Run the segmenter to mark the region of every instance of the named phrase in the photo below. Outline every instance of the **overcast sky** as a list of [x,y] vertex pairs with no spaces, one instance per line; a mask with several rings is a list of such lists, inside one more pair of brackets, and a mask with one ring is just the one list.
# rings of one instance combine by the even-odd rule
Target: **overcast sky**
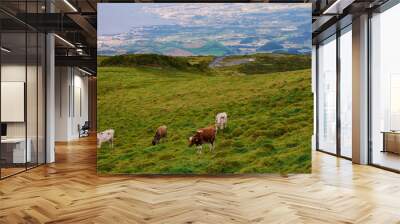
[[[254,3],[226,3],[222,4],[210,3],[164,3],[160,4],[152,3],[98,3],[98,35],[123,33],[128,31],[133,27],[141,26],[175,24],[186,25],[198,22],[204,23],[207,22],[216,22],[212,20],[234,19],[238,14],[259,13],[265,13],[282,12],[289,13],[294,10],[299,10],[310,13],[311,8],[309,4],[300,4]],[[200,20],[197,18],[204,18]]]
[[105,34],[114,34],[119,33],[126,32],[132,27],[138,26],[155,25],[160,25],[169,24],[169,22],[163,19],[156,15],[150,14],[144,11],[143,9],[147,3],[139,4],[141,3],[98,3],[98,34],[102,35]]

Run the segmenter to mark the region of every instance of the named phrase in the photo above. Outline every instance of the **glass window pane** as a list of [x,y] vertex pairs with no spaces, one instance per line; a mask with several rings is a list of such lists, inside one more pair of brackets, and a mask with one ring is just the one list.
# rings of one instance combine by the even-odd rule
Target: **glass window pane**
[[[16,173],[45,162],[45,60],[45,44],[46,42],[44,33],[39,33],[31,27],[27,27],[24,23],[11,17],[7,14],[0,12],[0,31],[1,57],[0,61],[1,73],[1,105],[0,110],[2,115],[1,119],[2,129],[2,138],[0,146],[0,177],[2,178]],[[45,0],[39,0],[37,1],[0,1],[0,7],[13,14],[23,15],[23,13],[45,13]]]
[[38,51],[37,47],[38,43],[38,36],[36,32],[31,32],[26,34],[28,39],[27,44],[28,53],[27,58],[27,80],[26,84],[27,88],[26,100],[27,106],[27,133],[28,151],[30,147],[30,159],[27,164],[28,168],[33,167],[37,165],[37,161],[38,153],[37,155],[38,146],[37,142],[38,122],[37,115],[38,117],[37,98],[38,98],[37,93],[38,69],[37,65],[38,61]]
[[340,39],[340,104],[341,138],[341,155],[350,158],[352,157],[352,37],[351,26],[342,31]]
[[45,163],[45,59],[46,55],[45,50],[45,35],[39,32],[38,53],[38,108],[38,164],[42,164]]
[[380,14],[374,15],[371,20],[372,38],[372,54],[371,95],[372,145],[372,163],[393,169],[400,170],[400,115],[399,111],[400,79],[400,64],[398,58],[398,52],[400,52],[400,46],[399,44],[400,34],[396,28],[400,19],[400,5],[397,5]]
[[1,121],[2,127],[1,152],[2,177],[8,176],[25,170],[26,160],[30,161],[30,150],[26,150],[27,145],[26,141],[25,98],[26,84],[26,34],[21,32],[22,33],[1,33],[1,40],[2,48],[8,50],[1,50],[2,57],[1,58]]
[[336,154],[336,44],[335,35],[319,46],[318,51],[318,148],[321,150]]

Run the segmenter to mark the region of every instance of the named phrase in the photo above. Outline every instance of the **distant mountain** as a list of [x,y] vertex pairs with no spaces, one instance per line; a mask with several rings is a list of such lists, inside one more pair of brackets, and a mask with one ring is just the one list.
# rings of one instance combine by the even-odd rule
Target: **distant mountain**
[[257,38],[253,37],[247,37],[245,38],[240,41],[240,44],[249,44],[257,41]]
[[[231,9],[227,6],[222,7],[227,13],[222,13],[214,8],[210,9],[214,13],[207,13],[206,7],[195,6],[202,10],[186,11],[184,6],[178,5],[174,6],[156,7],[151,8],[150,13],[155,13],[170,19],[175,15],[180,18],[175,24],[161,25],[146,25],[133,27],[127,32],[114,35],[99,35],[98,40],[98,55],[140,54],[149,53],[177,56],[187,56],[206,55],[221,56],[253,54],[259,52],[281,52],[297,54],[303,54],[311,51],[311,23],[310,10],[303,7],[291,10],[280,7],[278,11],[270,10],[262,10],[252,6],[241,13]],[[198,15],[191,15],[192,11]],[[250,7],[245,5],[239,7]]]
[[269,42],[258,48],[257,51],[262,52],[267,52],[280,49],[285,48],[282,45],[275,41],[270,41],[272,42]]
[[215,41],[210,41],[208,42],[199,48],[190,48],[186,50],[193,52],[192,53],[195,55],[211,55],[218,56],[227,55],[231,54],[231,51],[233,51],[219,42]]

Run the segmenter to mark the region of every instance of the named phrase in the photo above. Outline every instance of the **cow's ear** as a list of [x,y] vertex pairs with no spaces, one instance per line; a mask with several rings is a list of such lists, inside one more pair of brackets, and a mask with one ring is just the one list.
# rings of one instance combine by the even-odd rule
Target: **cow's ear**
[[203,132],[203,130],[198,130],[197,133],[199,133],[199,134]]

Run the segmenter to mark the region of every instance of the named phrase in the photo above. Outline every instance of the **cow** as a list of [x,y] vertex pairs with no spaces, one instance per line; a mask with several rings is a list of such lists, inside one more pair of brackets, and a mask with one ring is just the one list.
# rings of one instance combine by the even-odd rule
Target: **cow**
[[202,128],[197,130],[196,134],[189,138],[189,147],[193,146],[191,145],[196,145],[199,150],[199,153],[202,153],[202,145],[208,143],[210,144],[210,150],[211,152],[214,148],[214,144],[216,136],[216,127],[212,126],[208,126],[210,127]]
[[108,129],[102,132],[98,133],[97,134],[97,147],[100,148],[101,148],[102,143],[107,142],[109,142],[111,147],[112,148],[113,148],[113,144],[114,136],[115,131],[112,129]]
[[228,117],[226,112],[221,112],[223,113],[218,113],[216,116],[215,125],[217,129],[218,131],[218,129],[222,130],[227,127]]
[[156,131],[155,135],[152,141],[152,145],[155,145],[159,143],[160,141],[160,139],[168,137],[167,136],[167,126],[163,125],[159,127],[158,127]]

